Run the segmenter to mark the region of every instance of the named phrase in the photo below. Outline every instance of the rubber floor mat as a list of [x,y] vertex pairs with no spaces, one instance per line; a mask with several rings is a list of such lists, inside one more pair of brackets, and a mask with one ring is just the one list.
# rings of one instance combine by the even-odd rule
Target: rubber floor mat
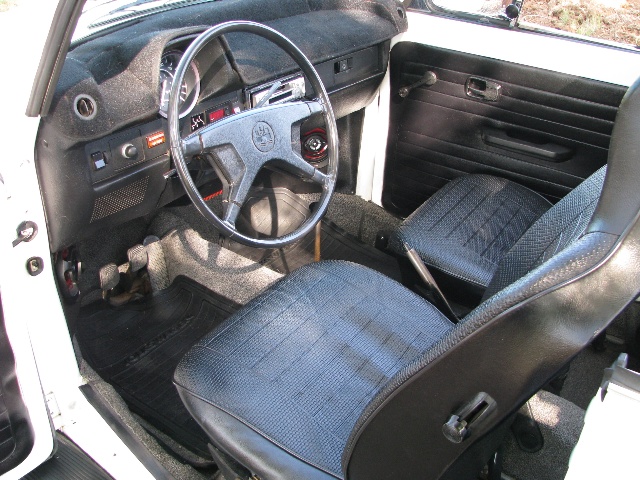
[[57,448],[53,456],[21,479],[26,480],[58,480],[62,479],[69,480],[111,480],[114,478],[110,475],[74,443],[64,435],[56,431],[55,433]]
[[183,405],[172,381],[174,371],[180,359],[193,344],[238,309],[240,305],[201,286],[183,276],[176,278],[170,287],[154,294],[140,302],[135,302],[116,308],[103,304],[96,307],[91,306],[81,310],[76,335],[82,354],[91,367],[115,388],[133,411],[186,447],[206,458],[210,456],[207,449],[207,437]]
[[[321,247],[321,259],[326,260],[346,260],[363,265],[378,271],[398,281],[402,280],[401,271],[397,260],[392,256],[362,242],[331,222],[322,220]],[[301,266],[314,262],[315,233],[313,231],[301,240],[291,245],[278,249],[260,249],[244,246],[234,242],[225,242],[224,246],[239,254],[286,275]]]

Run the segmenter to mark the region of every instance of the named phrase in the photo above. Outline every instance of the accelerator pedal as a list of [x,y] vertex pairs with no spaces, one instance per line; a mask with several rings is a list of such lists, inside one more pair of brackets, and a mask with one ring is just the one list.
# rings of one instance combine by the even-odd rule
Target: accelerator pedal
[[168,287],[170,283],[163,249],[160,241],[157,236],[149,236],[144,239],[143,244],[146,249],[147,257],[147,270],[151,285],[152,291],[156,292],[164,289]]

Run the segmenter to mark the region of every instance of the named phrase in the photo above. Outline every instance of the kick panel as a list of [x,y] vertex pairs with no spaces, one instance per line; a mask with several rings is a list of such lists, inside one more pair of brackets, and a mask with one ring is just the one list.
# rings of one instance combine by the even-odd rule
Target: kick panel
[[6,331],[2,305],[0,300],[0,476],[12,470],[27,458],[31,452],[35,441],[34,430],[28,410],[22,396],[16,372],[16,363],[11,345]]
[[385,207],[406,216],[450,180],[467,173],[485,173],[507,178],[533,189],[555,203],[606,162],[610,137],[617,108],[627,88],[619,86],[492,59],[402,41],[392,49],[390,65],[391,85],[390,128],[382,202]]

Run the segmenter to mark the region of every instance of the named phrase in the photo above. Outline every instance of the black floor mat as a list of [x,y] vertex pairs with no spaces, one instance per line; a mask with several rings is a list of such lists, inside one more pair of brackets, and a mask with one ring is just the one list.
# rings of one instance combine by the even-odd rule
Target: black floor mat
[[99,373],[104,380],[113,385],[132,410],[180,443],[202,456],[209,457],[206,435],[191,417],[182,403],[172,382],[173,373],[180,359],[193,344],[238,309],[239,305],[206,289],[185,277],[177,277],[170,287],[149,297],[143,301],[115,308],[103,304],[82,309],[77,328],[77,339],[84,357],[91,367]]
[[88,455],[73,442],[64,435],[55,431],[57,449],[50,459],[46,461],[22,478],[22,480],[58,480],[62,479],[69,480],[112,480],[112,477]]
[[[401,271],[397,260],[392,256],[362,242],[331,222],[322,220],[321,249],[321,259],[326,260],[346,260],[363,265],[378,271],[398,281],[402,280]],[[281,273],[287,274],[303,265],[314,262],[314,254],[315,234],[312,230],[305,238],[291,245],[278,249],[260,249],[244,246],[234,242],[226,242],[224,246],[239,254]]]

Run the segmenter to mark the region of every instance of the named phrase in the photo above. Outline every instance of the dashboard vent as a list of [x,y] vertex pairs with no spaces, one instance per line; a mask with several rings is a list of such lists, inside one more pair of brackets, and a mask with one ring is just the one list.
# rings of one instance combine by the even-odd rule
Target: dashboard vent
[[89,120],[95,117],[97,110],[96,104],[95,100],[91,97],[87,95],[78,95],[74,101],[74,111],[76,115],[80,118],[84,120]]
[[148,176],[131,184],[99,197],[95,201],[93,211],[90,222],[96,221],[129,208],[140,204],[144,200],[149,180]]
[[305,81],[303,76],[296,76],[288,79],[282,79],[279,87],[271,92],[271,88],[274,84],[268,84],[258,87],[250,92],[252,108],[256,107],[263,99],[266,95],[269,98],[263,103],[266,105],[272,105],[296,100],[305,96]]

